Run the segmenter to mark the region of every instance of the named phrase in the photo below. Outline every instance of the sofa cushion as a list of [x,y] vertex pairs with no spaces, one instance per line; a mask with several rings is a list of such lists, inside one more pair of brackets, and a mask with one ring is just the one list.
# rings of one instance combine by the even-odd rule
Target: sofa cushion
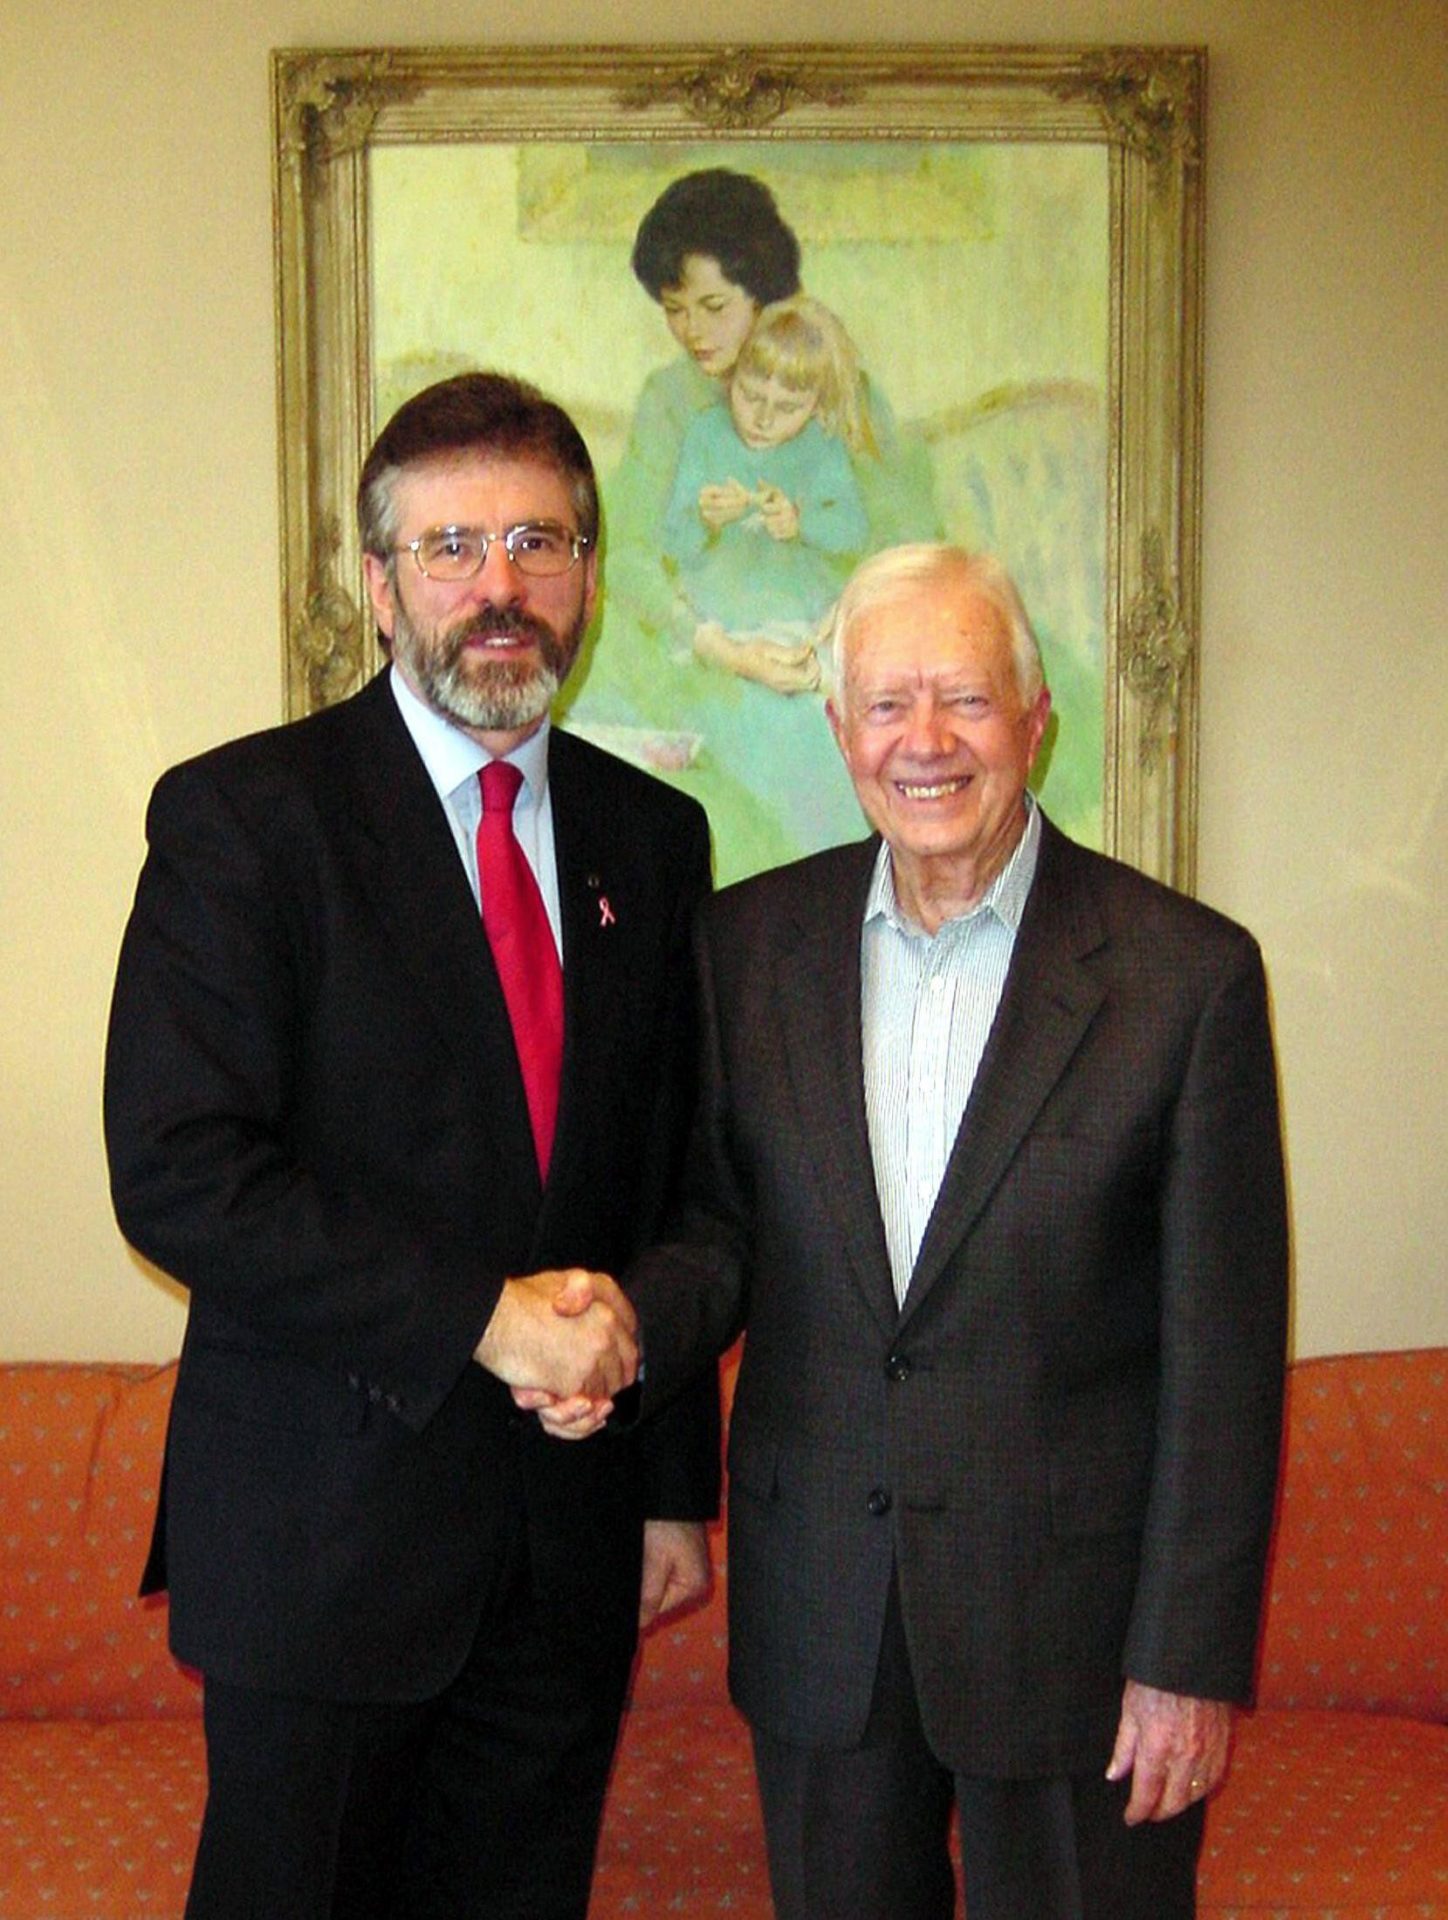
[[199,1713],[199,1688],[173,1661],[167,1649],[165,1604],[135,1597],[154,1518],[159,1464],[175,1369],[32,1363],[6,1366],[0,1409],[0,1718],[113,1717]]
[[1346,1708],[1448,1720],[1448,1352],[1440,1348],[1298,1361],[1289,1371],[1286,1451],[1279,1518],[1268,1579],[1268,1605],[1257,1691],[1262,1705]]
[[204,1800],[204,1750],[200,1718],[176,1717],[100,1724],[71,1721],[0,1723],[0,1915],[5,1920],[78,1920],[85,1914],[116,1920],[147,1914],[170,1920],[182,1912]]
[[1371,1920],[1448,1914],[1448,1727],[1399,1717],[1308,1709],[1260,1709],[1239,1721],[1228,1781],[1209,1806],[1198,1884],[1201,1920]]

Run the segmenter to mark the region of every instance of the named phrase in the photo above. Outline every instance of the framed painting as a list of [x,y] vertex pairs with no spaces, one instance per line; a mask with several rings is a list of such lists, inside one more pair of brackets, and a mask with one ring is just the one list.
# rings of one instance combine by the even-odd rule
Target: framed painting
[[350,693],[377,665],[351,502],[373,432],[411,391],[471,366],[528,377],[574,415],[599,469],[604,513],[601,602],[558,719],[700,797],[710,811],[721,883],[864,830],[822,711],[833,673],[820,619],[855,560],[900,540],[947,539],[1003,560],[1033,617],[1053,694],[1053,722],[1032,783],[1065,830],[1187,890],[1194,878],[1200,456],[1203,55],[1193,48],[766,47],[306,50],[273,54],[283,616],[287,711],[296,717]]

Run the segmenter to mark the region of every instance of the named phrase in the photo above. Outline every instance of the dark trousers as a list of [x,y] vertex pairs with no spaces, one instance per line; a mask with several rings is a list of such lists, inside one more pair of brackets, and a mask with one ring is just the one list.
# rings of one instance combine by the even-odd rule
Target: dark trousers
[[948,1843],[952,1804],[959,1819],[967,1920],[1190,1920],[1195,1913],[1195,1870],[1203,1826],[1200,1805],[1167,1822],[1127,1828],[1122,1817],[1130,1789],[1099,1777],[1014,1781],[956,1776],[932,1754],[922,1729],[896,1597],[892,1592],[870,1720],[862,1747],[844,1752],[800,1748],[754,1730],[754,1744],[777,1920],[950,1920],[958,1909]]
[[209,1789],[186,1920],[585,1920],[605,1787],[631,1660],[626,1633],[606,1656],[557,1631],[535,1600],[520,1564],[500,1608],[487,1614],[463,1672],[440,1698],[416,1705],[360,1706],[276,1696],[207,1680],[204,1693]]

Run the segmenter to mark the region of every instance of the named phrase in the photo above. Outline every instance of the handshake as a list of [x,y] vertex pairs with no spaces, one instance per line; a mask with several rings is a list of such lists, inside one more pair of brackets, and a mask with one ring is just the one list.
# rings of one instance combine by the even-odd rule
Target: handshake
[[544,1428],[556,1438],[582,1439],[599,1430],[613,1410],[614,1397],[636,1381],[639,1362],[636,1314],[623,1292],[609,1276],[577,1268],[545,1271],[505,1281],[500,1298],[473,1358],[511,1388],[517,1406],[537,1413]]

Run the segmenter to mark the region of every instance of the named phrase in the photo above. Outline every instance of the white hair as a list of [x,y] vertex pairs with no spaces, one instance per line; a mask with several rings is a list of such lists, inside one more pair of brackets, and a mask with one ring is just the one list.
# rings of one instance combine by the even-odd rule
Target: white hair
[[864,561],[847,582],[823,628],[821,639],[833,655],[836,683],[842,687],[846,679],[846,659],[850,634],[863,615],[914,587],[930,585],[969,586],[999,612],[1009,635],[1014,681],[1023,707],[1032,704],[1046,683],[1039,645],[1020,594],[1003,564],[989,553],[973,554],[953,544],[923,542],[887,548]]

